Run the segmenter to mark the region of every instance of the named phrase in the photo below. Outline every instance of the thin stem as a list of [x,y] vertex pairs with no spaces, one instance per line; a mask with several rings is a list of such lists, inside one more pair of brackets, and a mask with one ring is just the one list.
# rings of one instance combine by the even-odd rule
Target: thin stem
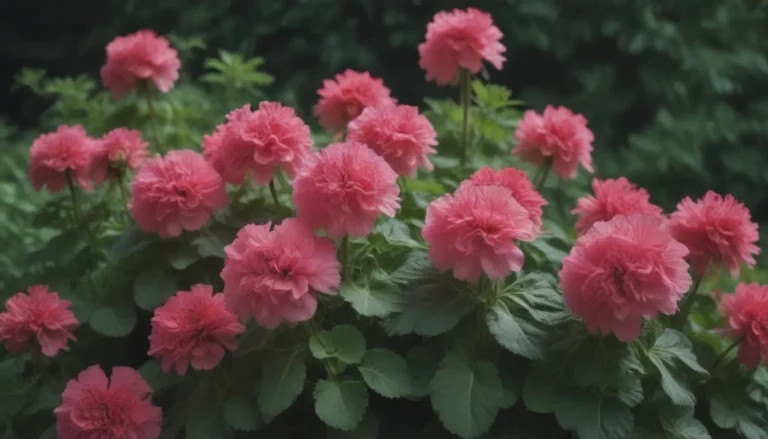
[[282,207],[279,201],[277,193],[274,182],[274,179],[269,181],[269,189],[274,203],[277,210],[279,211],[283,208]]
[[90,247],[93,247],[93,243],[90,228],[86,224],[82,224],[83,220],[82,211],[72,177],[71,170],[67,169],[65,172],[65,176],[72,201],[73,213],[75,221],[77,227],[84,227],[86,238]]
[[736,347],[741,343],[742,339],[740,338],[736,340],[725,350],[716,358],[711,369],[710,374],[714,374],[714,372],[719,365],[722,361],[727,355],[729,353]]
[[148,108],[150,119],[153,139],[159,152],[164,152],[164,149],[160,140],[155,111],[153,103],[151,88],[149,85],[144,85],[142,88],[146,103]]
[[129,209],[129,204],[127,191],[125,187],[124,176],[121,172],[117,179],[120,192],[123,205],[127,214],[129,218],[131,217]]
[[471,73],[465,69],[461,69],[459,81],[461,104],[463,108],[462,133],[461,142],[461,165],[465,167],[468,156],[469,130],[469,121],[472,96],[471,81]]
[[550,156],[545,162],[539,169],[534,179],[534,185],[537,191],[541,191],[545,184],[553,164],[553,160]]
[[42,379],[45,373],[44,368],[42,362],[41,351],[41,347],[38,343],[34,343],[32,347],[31,357],[31,361],[33,369],[35,375],[38,379]]
[[703,280],[706,275],[706,269],[704,273],[696,277],[690,290],[684,298],[680,307],[680,310],[676,317],[673,327],[681,330],[687,321],[689,315],[692,310],[697,299],[697,294],[703,282]]
[[345,235],[342,239],[341,257],[342,267],[342,280],[349,280],[350,265],[349,261],[350,257],[350,244],[349,235]]

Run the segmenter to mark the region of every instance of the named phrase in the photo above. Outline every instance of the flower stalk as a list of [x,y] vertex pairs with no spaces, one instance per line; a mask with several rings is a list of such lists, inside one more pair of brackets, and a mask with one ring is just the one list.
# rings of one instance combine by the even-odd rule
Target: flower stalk
[[471,74],[467,69],[461,69],[459,74],[460,99],[463,112],[461,144],[461,162],[462,167],[466,165],[468,159],[469,135],[470,130],[469,123],[471,103],[472,99]]
[[154,104],[153,103],[152,90],[148,82],[144,81],[140,86],[141,94],[143,94],[146,102],[149,114],[152,133],[153,139],[157,149],[161,153],[165,152],[165,151],[160,140],[159,132]]
[[704,273],[696,277],[690,290],[682,301],[680,308],[680,311],[677,315],[673,325],[672,326],[677,329],[682,329],[685,325],[692,310],[695,304],[698,299],[697,295],[700,288],[706,275],[706,269]]
[[534,178],[534,186],[539,193],[543,189],[553,164],[553,159],[550,155],[538,170]]
[[350,262],[349,264],[350,256],[350,242],[349,235],[345,235],[342,239],[341,250],[341,254],[342,272],[341,274],[342,280],[348,280],[350,276]]
[[70,194],[72,202],[73,213],[76,227],[82,226],[85,231],[86,238],[90,247],[93,247],[93,241],[90,229],[86,224],[83,224],[83,215],[72,177],[71,170],[67,169],[65,172],[65,176]]
[[710,374],[713,375],[715,371],[728,354],[742,342],[742,337],[736,340],[727,348],[716,358],[710,371]]

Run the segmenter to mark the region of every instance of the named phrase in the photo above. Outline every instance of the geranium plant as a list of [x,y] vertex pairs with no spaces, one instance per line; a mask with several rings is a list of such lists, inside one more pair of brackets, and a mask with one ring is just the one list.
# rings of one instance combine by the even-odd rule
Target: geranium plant
[[[758,234],[748,209],[732,197],[710,192],[697,201],[687,198],[668,216],[650,201],[651,194],[624,178],[592,180],[592,194],[581,183],[592,171],[593,136],[584,117],[562,106],[524,112],[509,90],[474,78],[486,65],[503,68],[503,36],[489,15],[474,8],[437,13],[418,49],[427,79],[460,88],[461,101],[429,100],[427,112],[397,102],[379,77],[348,70],[323,83],[314,112],[324,130],[313,133],[294,108],[266,100],[235,108],[230,80],[257,96],[269,76],[255,69],[262,64],[223,52],[203,81],[179,80],[180,58],[167,39],[148,30],[117,38],[107,46],[100,92],[88,81],[66,85],[26,72],[20,79],[35,91],[60,96],[48,117],[59,127],[35,139],[30,149],[29,178],[35,189],[51,193],[28,226],[50,232],[51,238],[28,255],[25,290],[7,298],[0,320],[0,421],[2,437],[84,439],[364,438],[525,438],[634,439],[768,438],[768,286],[736,281],[753,277]],[[714,288],[729,282],[735,294]]]

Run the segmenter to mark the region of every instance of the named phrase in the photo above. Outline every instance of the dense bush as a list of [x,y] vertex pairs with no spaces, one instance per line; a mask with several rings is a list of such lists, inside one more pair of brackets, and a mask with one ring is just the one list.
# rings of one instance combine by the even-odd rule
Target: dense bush
[[[586,182],[592,140],[583,120],[566,110],[526,114],[507,88],[461,73],[461,101],[428,98],[426,117],[438,136],[433,171],[395,178],[386,153],[346,144],[324,148],[345,133],[310,133],[319,151],[305,151],[307,131],[289,110],[249,131],[236,121],[255,115],[234,108],[264,100],[263,91],[274,79],[262,70],[263,60],[221,51],[198,79],[183,76],[168,94],[159,93],[148,79],[139,82],[135,91],[116,101],[90,77],[49,78],[39,71],[25,70],[18,77],[23,86],[54,103],[44,115],[45,132],[80,123],[99,144],[82,137],[82,149],[104,147],[104,135],[121,126],[139,130],[157,156],[134,171],[126,160],[104,169],[114,177],[92,191],[81,190],[95,181],[75,181],[81,170],[75,164],[58,174],[37,174],[41,147],[32,148],[31,181],[56,193],[34,192],[26,181],[27,156],[4,155],[0,236],[9,243],[0,260],[0,283],[5,299],[31,285],[45,284],[67,301],[79,323],[69,351],[51,354],[46,337],[62,334],[62,327],[38,331],[21,352],[4,353],[0,365],[0,421],[8,438],[56,437],[53,410],[86,425],[94,419],[115,423],[134,412],[136,405],[91,405],[76,413],[61,410],[83,395],[62,400],[62,391],[83,371],[95,364],[114,377],[134,367],[153,390],[150,401],[163,412],[163,438],[327,437],[332,438],[416,437],[553,438],[768,438],[768,374],[745,354],[766,347],[768,308],[765,289],[741,285],[733,297],[737,281],[765,281],[750,259],[756,235],[744,206],[715,200],[697,217],[682,208],[664,221],[640,190],[630,187],[595,194],[608,207],[591,209],[587,198],[580,199],[581,214],[607,215],[598,226],[573,229],[570,212],[585,190],[566,181],[575,169]],[[190,368],[161,368],[161,361],[186,345],[160,342],[159,327],[165,325],[166,335],[215,318],[225,328],[215,341],[226,347],[238,332],[237,348],[212,363],[192,361]],[[219,303],[174,314],[172,308],[200,283],[224,293],[231,311],[245,317],[242,329]],[[586,249],[608,227],[612,244],[592,255],[630,255],[623,259],[589,262],[600,279],[571,277]],[[286,295],[238,301],[238,289],[254,287],[294,294],[304,305],[297,310],[283,302]],[[425,155],[431,134],[413,115],[381,129],[418,130]],[[250,155],[234,156],[246,138],[270,152],[266,169]],[[59,143],[43,135],[34,142],[73,161],[75,142]],[[340,117],[355,118],[360,91],[339,97]],[[188,198],[221,197],[222,179],[209,178],[214,168],[228,184],[228,207]],[[184,221],[171,226],[163,209],[177,201],[184,206]],[[201,186],[153,184],[164,175],[184,175]],[[183,148],[203,149],[207,163],[200,155],[168,164]],[[258,270],[276,270],[284,279],[266,281],[247,276]],[[15,341],[8,318],[0,318],[0,339]],[[16,313],[7,301],[8,316],[46,320],[52,314]],[[377,214],[390,210],[395,189],[401,197],[395,217]],[[321,230],[316,236],[289,219],[295,216]],[[261,261],[249,253],[256,245],[272,256]],[[670,235],[689,246],[692,272],[682,260],[686,249]],[[643,275],[652,288],[624,290],[631,287]],[[733,298],[755,299],[742,313]],[[246,166],[257,183],[242,179],[237,169]],[[195,47],[195,40],[175,40],[177,48]],[[309,170],[325,160],[331,164],[315,175]],[[305,159],[301,169],[289,169],[296,156]],[[595,161],[604,153],[595,141]],[[638,220],[649,228],[635,234]],[[649,216],[625,216],[641,209]],[[518,150],[510,155],[514,132]],[[732,339],[720,333],[730,325]],[[598,114],[588,124],[600,126]]]

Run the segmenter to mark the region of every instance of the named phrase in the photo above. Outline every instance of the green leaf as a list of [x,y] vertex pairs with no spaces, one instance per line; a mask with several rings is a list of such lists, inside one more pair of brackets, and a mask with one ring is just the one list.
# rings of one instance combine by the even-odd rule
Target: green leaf
[[223,259],[226,257],[224,250],[224,247],[228,245],[232,242],[232,238],[228,233],[222,232],[200,236],[191,242],[196,246],[198,254],[202,257],[215,257]]
[[340,294],[359,314],[370,317],[385,317],[393,312],[400,311],[402,303],[402,298],[399,287],[391,281],[387,275],[381,270],[375,270],[369,280],[367,285],[361,285],[350,282],[344,283],[341,288]]
[[304,352],[301,348],[288,351],[278,351],[266,357],[262,366],[261,386],[257,395],[258,407],[266,419],[273,418],[291,406],[303,390],[306,374],[306,370],[303,357]]
[[712,398],[710,402],[710,414],[714,423],[719,427],[725,429],[730,429],[736,427],[738,423],[737,407],[735,407],[727,401],[720,398]]
[[666,437],[673,439],[711,439],[711,437],[705,426],[699,421],[694,418],[692,415],[681,417],[661,416],[661,421]]
[[388,349],[375,348],[367,351],[364,356],[358,368],[369,387],[381,395],[388,398],[395,398],[403,396],[410,392],[410,385],[407,365],[405,360],[401,357]]
[[545,414],[554,412],[560,388],[559,376],[555,376],[548,370],[542,368],[538,368],[530,372],[526,378],[523,387],[523,398],[526,408],[532,412]]
[[576,431],[580,438],[588,439],[626,439],[633,430],[634,419],[632,413],[628,407],[617,401],[610,398],[601,398],[583,389],[573,389],[561,395],[558,399],[555,412],[555,416],[559,424],[564,428],[571,431]]
[[58,436],[57,433],[56,425],[52,425],[47,429],[40,435],[39,439],[57,439]]
[[503,397],[502,408],[510,408],[514,406],[522,395],[524,380],[525,376],[521,370],[502,366],[500,373],[500,377],[503,387]]
[[494,365],[486,361],[479,361],[472,363],[467,359],[457,354],[449,352],[443,359],[431,382],[431,400],[433,409],[437,412],[445,428],[451,432],[463,438],[473,438],[478,437],[489,430],[497,414],[503,403],[503,388],[498,371]]
[[428,395],[430,391],[430,383],[439,363],[439,358],[428,349],[422,346],[415,346],[409,350],[406,356],[406,361],[410,378],[411,395],[419,397],[423,397]]
[[157,239],[157,235],[144,232],[137,226],[133,225],[121,235],[121,236],[115,243],[110,250],[109,255],[110,259],[115,260],[123,258],[136,251],[148,245],[152,242]]
[[136,278],[133,288],[134,302],[141,308],[147,310],[152,310],[163,304],[166,300],[177,292],[176,282],[173,275],[161,269],[152,269],[142,273]]
[[127,303],[118,306],[98,309],[91,314],[89,322],[92,329],[97,333],[107,337],[123,337],[131,333],[136,324],[136,316],[135,309],[132,303]]
[[24,383],[22,376],[24,369],[25,361],[20,357],[12,357],[0,362],[0,426],[7,420],[12,419],[23,407],[23,403],[25,396],[25,389],[29,388]]
[[367,389],[364,384],[360,382],[344,380],[334,381],[321,379],[315,386],[314,394],[316,414],[325,424],[333,428],[346,431],[352,430],[360,424],[367,409],[368,403],[368,396]]
[[530,359],[538,359],[542,358],[546,347],[546,332],[531,322],[519,316],[513,316],[507,306],[503,302],[499,302],[488,310],[486,316],[486,322],[489,330],[500,345],[514,353]]
[[410,282],[417,281],[430,278],[437,273],[430,260],[427,253],[422,251],[415,251],[410,253],[404,263],[392,273],[391,278],[394,282],[399,283],[406,284]]
[[326,439],[377,439],[379,436],[379,423],[377,418],[372,413],[368,412],[358,426],[352,430],[346,431],[326,427]]
[[228,439],[232,437],[231,433],[225,424],[219,409],[216,405],[216,398],[209,396],[203,397],[199,397],[192,404],[187,416],[185,427],[186,439]]
[[641,379],[632,375],[627,375],[622,378],[617,387],[615,395],[617,399],[625,404],[629,407],[635,407],[641,403],[643,399],[643,391]]
[[456,284],[443,281],[416,286],[414,289],[403,292],[403,303],[402,312],[389,317],[383,323],[386,330],[392,335],[401,335],[413,333],[425,336],[434,336],[444,333],[456,326],[463,317],[475,308],[472,300],[461,293]]
[[184,245],[171,254],[169,258],[169,262],[174,269],[179,270],[186,269],[199,260],[200,256],[193,246]]
[[224,406],[224,419],[229,426],[234,429],[240,431],[255,431],[264,424],[256,402],[243,395],[239,395],[229,399]]
[[158,362],[152,359],[150,359],[143,363],[141,367],[139,367],[138,371],[142,378],[147,382],[154,392],[157,392],[182,381],[183,377],[170,373],[165,373]]
[[347,364],[355,364],[359,363],[365,353],[365,339],[361,332],[354,325],[345,324],[334,327],[331,331],[320,331],[311,337],[309,343],[310,350],[315,358],[319,359],[336,358]]
[[385,218],[377,224],[369,238],[373,244],[380,239],[392,246],[396,246],[405,247],[413,249],[423,249],[425,246],[411,237],[410,232],[406,224],[394,218]]
[[691,406],[695,404],[695,397],[689,386],[684,380],[684,375],[682,371],[676,368],[676,361],[682,362],[690,368],[700,373],[707,374],[706,370],[699,365],[693,352],[690,340],[681,333],[671,329],[665,329],[648,352],[648,358],[660,373],[662,389],[676,405]]

